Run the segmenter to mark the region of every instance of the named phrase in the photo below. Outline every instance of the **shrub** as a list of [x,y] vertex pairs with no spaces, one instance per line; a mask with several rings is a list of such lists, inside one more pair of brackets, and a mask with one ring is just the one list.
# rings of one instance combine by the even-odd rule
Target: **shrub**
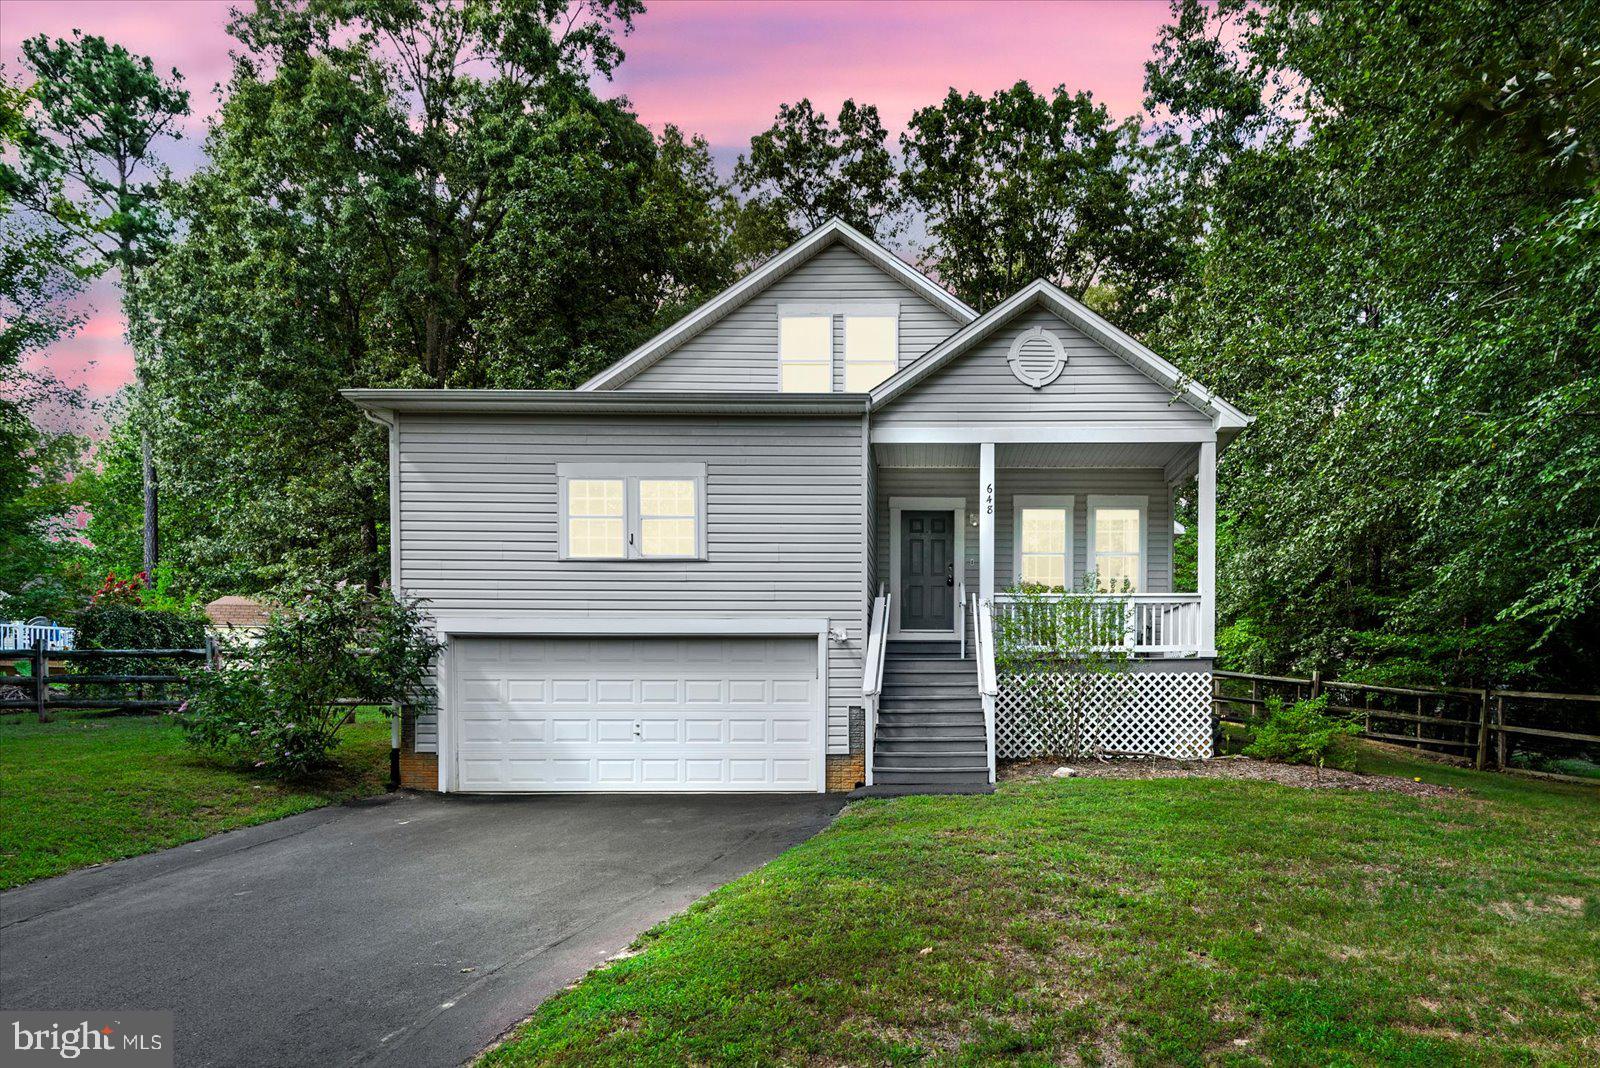
[[1360,723],[1328,712],[1328,697],[1323,695],[1316,698],[1299,700],[1287,705],[1279,696],[1267,700],[1268,720],[1256,729],[1254,741],[1242,751],[1248,756],[1271,761],[1353,770],[1355,766],[1355,739],[1361,732]]
[[143,572],[127,580],[110,572],[86,607],[79,611],[72,620],[79,648],[196,648],[204,642],[204,622],[201,616],[165,591],[151,591],[146,587]]
[[190,744],[210,753],[249,762],[279,777],[301,776],[328,766],[349,709],[343,698],[389,707],[398,703],[423,712],[432,707],[431,668],[440,646],[417,603],[342,585],[281,600],[255,643],[226,639],[221,670],[192,672],[188,698],[178,712]]

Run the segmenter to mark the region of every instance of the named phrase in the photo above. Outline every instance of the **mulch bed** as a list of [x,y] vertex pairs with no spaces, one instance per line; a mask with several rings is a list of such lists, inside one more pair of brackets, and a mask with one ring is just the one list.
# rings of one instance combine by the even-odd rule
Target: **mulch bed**
[[1453,787],[1419,782],[1409,779],[1265,762],[1242,757],[1223,757],[1204,761],[1181,761],[1162,758],[1128,758],[1013,761],[997,766],[997,779],[1004,781],[1051,777],[1056,768],[1071,768],[1079,778],[1147,779],[1198,777],[1275,782],[1284,785],[1312,789],[1342,789],[1362,791],[1389,791],[1420,797],[1463,796],[1463,791]]

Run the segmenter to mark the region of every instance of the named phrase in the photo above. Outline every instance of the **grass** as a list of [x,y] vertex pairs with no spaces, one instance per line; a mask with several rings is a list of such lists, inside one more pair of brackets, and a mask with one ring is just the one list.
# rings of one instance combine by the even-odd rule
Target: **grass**
[[930,797],[854,803],[833,827],[642,937],[636,955],[616,961],[545,1004],[482,1064],[1099,1064],[1600,1064],[1600,792],[1586,788],[1480,773],[1365,751],[1362,769],[1465,787],[1469,795],[1426,799],[1224,780],[1042,780],[1007,784],[992,797]]
[[342,735],[340,771],[310,783],[286,784],[199,756],[184,744],[182,733],[169,717],[109,717],[83,713],[65,714],[54,723],[40,724],[25,715],[0,715],[0,890],[86,866],[182,844],[221,831],[262,823],[331,803],[383,791],[388,772],[389,729],[384,713],[364,709]]

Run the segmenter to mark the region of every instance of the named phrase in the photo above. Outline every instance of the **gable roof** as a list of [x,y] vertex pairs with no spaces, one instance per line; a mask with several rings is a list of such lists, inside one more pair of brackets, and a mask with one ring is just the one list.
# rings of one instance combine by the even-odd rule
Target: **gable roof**
[[1213,419],[1219,430],[1237,432],[1255,419],[1181,372],[1177,368],[1048,281],[1040,278],[961,328],[931,350],[897,372],[870,391],[874,411],[906,393],[1022,313],[1038,305],[1048,309],[1106,349]]
[[977,317],[977,312],[881,245],[839,219],[834,217],[740,280],[578,387],[579,391],[609,390],[621,385],[824,250],[838,244],[845,245],[961,323],[969,323]]

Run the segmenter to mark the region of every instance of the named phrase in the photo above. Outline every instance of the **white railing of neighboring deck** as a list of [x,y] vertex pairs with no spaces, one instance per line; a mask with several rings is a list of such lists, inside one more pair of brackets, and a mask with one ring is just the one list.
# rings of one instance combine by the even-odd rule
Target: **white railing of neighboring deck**
[[74,649],[75,629],[52,624],[32,624],[20,621],[0,622],[0,649],[20,650],[33,648],[38,641],[43,640],[48,651],[66,651]]

